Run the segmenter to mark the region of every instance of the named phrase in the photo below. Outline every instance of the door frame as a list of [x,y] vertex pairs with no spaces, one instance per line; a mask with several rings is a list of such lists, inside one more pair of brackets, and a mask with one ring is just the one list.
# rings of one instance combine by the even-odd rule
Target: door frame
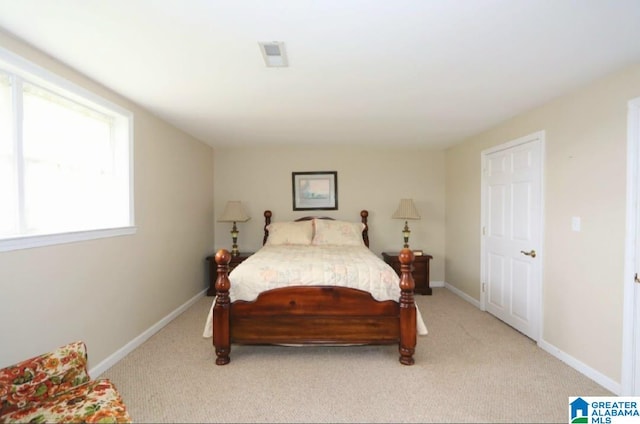
[[635,396],[640,395],[640,368],[640,364],[636,365],[635,359],[640,353],[640,324],[637,310],[640,306],[640,285],[634,282],[635,274],[640,268],[637,257],[639,252],[637,247],[640,243],[640,230],[638,226],[640,210],[640,180],[640,97],[628,101],[627,128],[627,173],[625,247],[625,262],[623,288],[623,320],[622,343],[621,396]]
[[486,149],[481,152],[481,211],[480,236],[480,310],[486,311],[486,278],[487,267],[486,262],[486,249],[484,233],[487,223],[487,209],[486,198],[487,190],[486,173],[487,159],[490,154],[526,143],[538,140],[540,149],[539,173],[540,177],[540,209],[538,218],[540,225],[540,233],[539,235],[540,245],[537,250],[539,257],[539,271],[537,285],[538,291],[535,295],[539,301],[535,313],[537,317],[536,328],[536,344],[542,339],[543,309],[542,287],[544,262],[544,216],[545,204],[544,200],[545,190],[544,184],[545,152],[545,131],[541,130],[490,148]]

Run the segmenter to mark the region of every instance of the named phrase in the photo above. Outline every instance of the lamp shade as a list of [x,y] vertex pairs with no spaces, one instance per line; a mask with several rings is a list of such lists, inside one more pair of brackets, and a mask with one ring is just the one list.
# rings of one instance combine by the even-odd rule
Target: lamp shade
[[392,216],[392,218],[397,219],[412,219],[417,220],[421,218],[418,212],[412,199],[401,199],[399,205],[397,209]]
[[226,205],[222,215],[218,220],[220,222],[242,222],[247,221],[251,218],[246,212],[241,202],[239,201],[228,201]]

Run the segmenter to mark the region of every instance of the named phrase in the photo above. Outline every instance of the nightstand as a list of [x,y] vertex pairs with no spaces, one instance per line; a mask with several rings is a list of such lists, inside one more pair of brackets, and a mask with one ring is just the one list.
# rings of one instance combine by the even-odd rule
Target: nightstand
[[[215,284],[217,277],[217,265],[215,261],[215,255],[210,255],[206,259],[209,263],[209,274],[210,286],[207,292],[207,296],[215,296],[216,293]],[[232,256],[229,265],[229,273],[238,265],[254,253],[255,252],[240,252],[238,256]]]
[[[432,289],[430,288],[429,265],[432,256],[424,254],[422,255],[416,255],[414,261],[412,274],[415,284],[414,292],[428,295],[432,295]],[[398,259],[399,252],[382,252],[383,260],[394,269],[399,276],[401,275],[399,257]]]

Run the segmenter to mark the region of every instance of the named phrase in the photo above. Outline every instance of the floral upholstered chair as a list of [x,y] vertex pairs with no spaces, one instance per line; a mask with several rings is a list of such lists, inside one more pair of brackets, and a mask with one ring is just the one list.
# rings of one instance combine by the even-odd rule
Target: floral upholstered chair
[[96,423],[127,423],[131,422],[126,408],[114,385],[108,379],[91,380],[87,371],[87,354],[86,345],[80,340],[50,352],[18,363],[0,370],[0,423],[28,422],[41,423],[73,423],[77,422]]

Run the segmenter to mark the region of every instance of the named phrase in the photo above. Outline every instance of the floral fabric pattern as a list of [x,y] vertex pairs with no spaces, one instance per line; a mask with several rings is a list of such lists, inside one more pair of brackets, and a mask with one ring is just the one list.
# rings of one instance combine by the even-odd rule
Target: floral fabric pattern
[[365,246],[362,233],[364,229],[365,225],[360,223],[332,220],[314,219],[314,228],[315,230],[312,242],[313,245],[355,246]]
[[89,377],[86,369],[87,361],[86,345],[82,342],[75,342],[51,352],[26,360],[14,365],[0,370],[0,416],[17,409],[26,407],[30,403],[46,399],[67,391],[74,387],[89,381]]
[[350,287],[370,292],[375,299],[380,301],[391,300],[398,301],[400,296],[399,277],[392,268],[365,246],[297,246],[265,246],[249,257],[234,269],[230,276],[231,286],[229,293],[231,301],[239,300],[254,301],[261,292],[284,286],[298,286],[321,285]]
[[59,348],[52,352],[37,356],[0,370],[0,423],[17,422],[131,422],[120,396],[111,382],[107,380],[91,381],[87,371],[87,352],[84,342],[78,341]]
[[125,406],[120,396],[111,382],[106,379],[101,379],[76,387],[71,390],[41,402],[31,404],[29,407],[17,410],[9,414],[0,416],[0,423],[127,423],[131,422]]
[[313,233],[313,224],[309,219],[308,221],[292,222],[277,222],[269,224],[267,228],[269,232],[269,236],[266,243],[268,245],[307,245],[311,244]]

